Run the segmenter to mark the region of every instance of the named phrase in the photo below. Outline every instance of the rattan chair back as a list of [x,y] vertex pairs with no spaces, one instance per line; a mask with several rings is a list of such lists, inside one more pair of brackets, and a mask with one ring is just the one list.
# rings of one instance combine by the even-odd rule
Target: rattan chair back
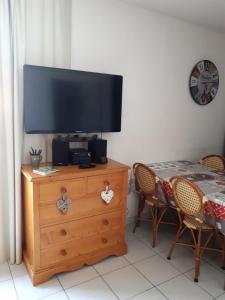
[[175,200],[177,207],[180,209],[183,214],[195,218],[197,217],[198,219],[203,221],[204,217],[203,212],[203,197],[204,195],[202,191],[192,182],[182,177],[174,177],[172,184],[172,187]]
[[149,167],[141,163],[135,163],[133,167],[133,171],[135,176],[136,188],[137,189],[147,195],[153,195],[155,194],[157,190],[157,186],[156,175]]
[[140,189],[140,188],[138,184],[135,172],[136,172],[136,167],[137,167],[139,163],[134,163],[133,166],[133,171],[135,183],[135,187],[136,191],[138,191],[139,193]]
[[211,168],[218,171],[224,171],[225,167],[224,158],[222,156],[215,154],[213,155],[211,155],[207,156],[200,160],[200,163],[203,165]]

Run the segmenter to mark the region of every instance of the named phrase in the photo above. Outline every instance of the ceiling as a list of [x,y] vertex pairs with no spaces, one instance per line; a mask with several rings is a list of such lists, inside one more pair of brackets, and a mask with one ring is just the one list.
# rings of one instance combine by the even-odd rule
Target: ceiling
[[125,1],[147,9],[156,11],[170,16],[179,18],[187,21],[205,26],[221,32],[225,32],[225,0],[123,0]]

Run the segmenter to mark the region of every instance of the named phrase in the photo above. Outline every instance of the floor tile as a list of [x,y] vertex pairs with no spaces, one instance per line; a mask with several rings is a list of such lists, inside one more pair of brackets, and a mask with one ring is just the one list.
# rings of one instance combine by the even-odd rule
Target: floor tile
[[164,259],[158,255],[151,257],[135,264],[134,266],[147,278],[154,284],[152,285],[157,285],[176,276],[180,274],[180,272],[172,266]]
[[68,300],[68,298],[65,292],[63,291],[60,292],[43,298],[40,299],[43,300]]
[[9,264],[10,269],[12,273],[13,278],[14,278],[26,275],[28,274],[26,267],[24,263],[20,263],[22,264],[17,264],[19,265],[15,264],[11,265]]
[[66,294],[67,294],[70,300],[114,300],[118,299],[116,297],[106,284],[101,278],[97,278],[76,286],[66,290]]
[[126,224],[126,231],[131,232],[133,231],[134,223],[128,223],[130,224]]
[[158,286],[158,289],[170,300],[200,300],[207,300],[212,299],[212,296],[211,296],[197,285],[193,282],[191,281],[183,275],[181,275],[162,284]]
[[[225,273],[222,271],[220,271],[207,263],[205,263],[205,264],[201,266],[200,273],[200,275],[198,285],[208,292],[210,294],[215,297],[216,297],[222,294],[224,285]],[[194,269],[193,269],[187,273],[186,274],[192,281],[194,277]]]
[[123,300],[136,295],[147,290],[148,289],[152,287],[152,284],[147,281],[133,266],[128,266],[124,268],[105,275],[103,277],[108,284],[113,290],[119,298]]
[[[195,263],[195,255],[194,251],[191,250],[183,247],[176,247],[173,252],[170,260],[167,260],[168,262],[182,273],[186,272],[194,267]],[[161,254],[167,259],[168,253],[168,251],[166,251]],[[201,264],[205,263],[202,260]]]
[[57,276],[64,289],[67,289],[71,287],[79,284],[89,280],[95,278],[99,276],[95,269],[91,266],[85,266],[78,270],[74,270],[76,271],[62,273],[58,275]]
[[141,294],[137,296],[131,298],[128,300],[166,300],[167,298],[162,295],[156,288],[153,288],[149,290],[148,291]]
[[140,227],[137,227],[134,234],[133,232],[132,232],[135,237],[138,238],[146,240],[150,242],[151,239],[152,227],[150,222],[143,222]]
[[94,268],[101,274],[105,274],[116,270],[120,268],[122,268],[128,265],[130,263],[122,257],[109,257],[98,263],[94,265]]
[[222,259],[220,254],[216,252],[210,251],[205,251],[203,255],[203,260],[208,262],[208,263],[212,265],[218,269],[221,270],[222,263]]
[[5,300],[17,300],[17,297],[13,282],[12,280],[6,280],[8,281],[0,282],[0,299]]
[[[172,240],[173,240],[175,235],[175,231],[171,232],[172,231],[166,232],[162,229],[165,229],[163,228],[160,230],[159,228],[158,237],[157,235],[156,245],[154,249],[154,251],[158,253],[165,252],[169,251],[171,244]],[[151,246],[151,237],[147,239],[145,239],[142,237],[140,237],[140,240],[144,242],[147,246]]]
[[[174,226],[166,225],[161,224],[159,227],[158,235],[157,237],[156,246],[154,249],[154,251],[159,253],[164,251],[168,251],[172,241],[174,238],[176,233],[176,229]],[[151,223],[149,222],[142,222],[141,226],[136,228],[136,230],[134,234],[135,237],[144,243],[149,247],[151,247],[152,239],[152,232]],[[131,230],[132,229],[134,225],[129,224],[129,230]]]
[[225,300],[225,293],[223,293],[223,294],[216,298],[218,300]]
[[127,242],[131,240],[136,239],[135,233],[134,235],[133,232],[131,232],[127,230],[126,231],[125,238]]
[[50,279],[46,282],[36,286],[33,286],[30,279],[28,275],[24,275],[26,276],[21,276],[14,279],[14,281],[17,292],[19,299],[24,300],[34,300],[42,298],[56,293],[61,290],[62,290],[62,288],[57,278],[55,277],[54,277]]
[[136,239],[134,240],[128,241],[128,253],[124,256],[129,262],[133,263],[149,257],[155,255],[155,253],[150,246],[145,245],[144,243]]
[[11,273],[10,272],[9,267],[7,262],[0,264],[0,282],[7,280],[12,279]]

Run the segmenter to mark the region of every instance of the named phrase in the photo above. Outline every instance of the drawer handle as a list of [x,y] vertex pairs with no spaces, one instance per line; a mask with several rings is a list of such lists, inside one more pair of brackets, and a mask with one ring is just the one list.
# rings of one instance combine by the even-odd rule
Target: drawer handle
[[108,242],[107,238],[102,238],[102,243],[107,244],[105,243],[109,243]]
[[66,236],[67,235],[67,231],[64,229],[63,228],[60,232],[62,236]]
[[106,219],[105,219],[102,221],[103,225],[108,225],[109,223],[110,222]]
[[63,248],[60,252],[62,256],[66,256],[67,255],[67,251],[64,249]]

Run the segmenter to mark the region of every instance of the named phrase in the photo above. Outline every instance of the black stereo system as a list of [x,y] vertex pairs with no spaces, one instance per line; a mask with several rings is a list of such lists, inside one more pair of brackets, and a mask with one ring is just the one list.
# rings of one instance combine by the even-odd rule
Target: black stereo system
[[52,141],[52,161],[53,165],[58,166],[65,166],[69,164],[69,142],[64,139],[60,138],[54,138]]
[[96,166],[92,163],[97,163],[102,164],[107,163],[107,140],[98,139],[88,140],[88,150],[84,148],[70,148],[70,141],[65,138],[54,138],[52,142],[52,159],[53,165],[58,166],[64,166],[69,164],[78,165],[82,168],[90,168]]
[[91,162],[91,153],[87,150],[84,148],[73,148],[69,150],[69,160],[70,164],[76,165],[85,164],[90,164]]
[[91,158],[92,162],[102,164],[107,163],[107,140],[99,139],[93,139],[95,140],[90,140],[88,143],[88,150],[91,154]]

